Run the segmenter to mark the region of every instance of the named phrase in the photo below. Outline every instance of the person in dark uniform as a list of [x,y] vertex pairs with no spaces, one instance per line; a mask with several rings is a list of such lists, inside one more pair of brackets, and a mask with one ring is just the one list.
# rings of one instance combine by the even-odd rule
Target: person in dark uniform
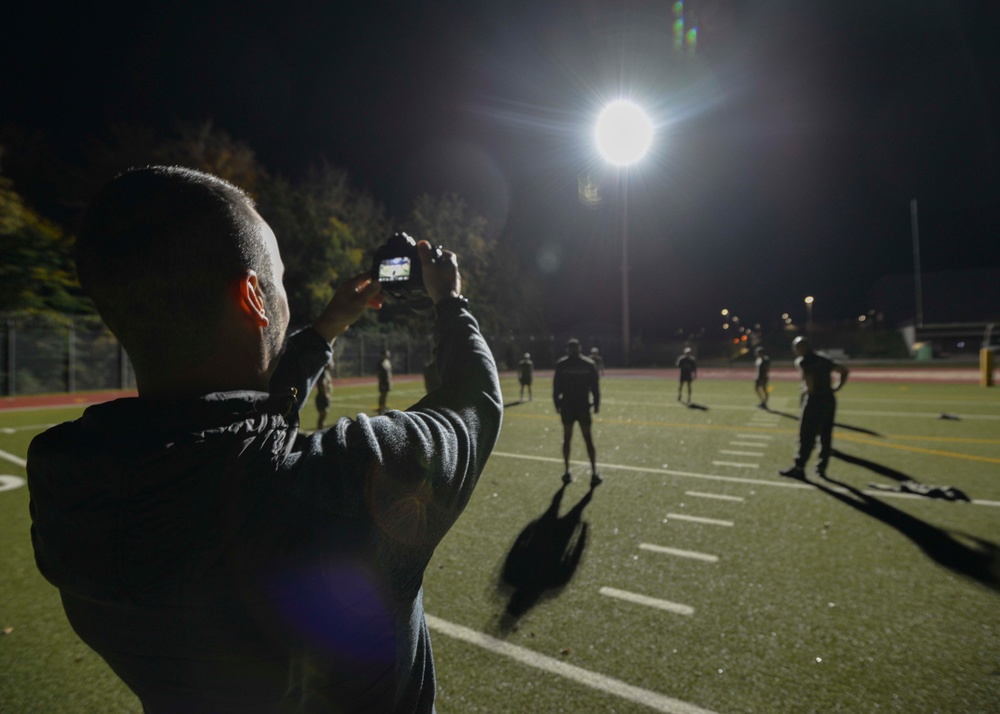
[[590,358],[595,364],[598,370],[599,376],[604,376],[605,372],[603,358],[599,352],[599,350],[596,346],[591,348],[590,353]]
[[685,347],[682,353],[676,362],[676,366],[680,369],[680,374],[677,400],[681,402],[682,396],[682,390],[685,384],[687,385],[687,403],[691,404],[692,383],[697,375],[697,364],[690,347]]
[[767,410],[768,408],[767,404],[769,395],[768,390],[770,359],[761,346],[755,349],[755,390],[760,401],[758,407]]
[[599,412],[600,402],[599,376],[597,368],[592,360],[581,355],[580,341],[573,337],[567,343],[567,355],[559,359],[556,364],[553,379],[553,398],[556,411],[560,414],[563,427],[563,451],[565,470],[562,478],[564,483],[572,483],[572,477],[569,467],[570,448],[574,422],[578,422],[584,439],[591,466],[591,487],[598,485],[603,481],[596,469],[596,452],[593,442],[591,430],[591,405],[595,414]]
[[[847,382],[848,370],[825,354],[814,350],[806,337],[800,336],[793,341],[793,348],[797,356],[794,362],[802,377],[802,413],[800,426],[798,450],[793,467],[778,471],[782,476],[805,479],[804,469],[818,437],[820,442],[820,450],[816,474],[824,478],[832,450],[832,435],[836,406],[835,392],[840,390]],[[835,387],[832,383],[832,372],[839,373],[839,381]]]
[[527,386],[530,402],[533,398],[532,392],[533,370],[533,362],[529,353],[526,352],[518,365],[520,389],[520,396],[519,401],[524,401],[524,391]]
[[388,394],[391,389],[392,375],[392,366],[390,358],[390,352],[387,348],[382,353],[380,362],[376,365],[376,371],[378,379],[379,398],[377,412],[380,415],[385,414],[387,410],[386,403]]
[[327,363],[322,372],[319,380],[317,384],[315,402],[318,415],[317,425],[316,429],[320,430],[324,428],[333,390],[332,373],[332,367],[330,363]]

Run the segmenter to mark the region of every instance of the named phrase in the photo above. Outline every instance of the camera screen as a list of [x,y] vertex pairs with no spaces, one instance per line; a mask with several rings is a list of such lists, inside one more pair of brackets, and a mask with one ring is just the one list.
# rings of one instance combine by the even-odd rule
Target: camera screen
[[378,280],[381,282],[400,282],[408,280],[411,274],[411,258],[405,257],[396,257],[384,260],[380,263],[378,273]]

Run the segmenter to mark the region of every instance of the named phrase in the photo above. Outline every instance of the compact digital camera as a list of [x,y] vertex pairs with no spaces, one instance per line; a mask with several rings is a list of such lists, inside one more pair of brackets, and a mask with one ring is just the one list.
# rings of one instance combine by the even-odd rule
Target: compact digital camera
[[[404,232],[398,232],[393,234],[385,244],[377,249],[374,256],[372,271],[372,277],[381,284],[383,292],[417,310],[433,307],[433,303],[424,286],[420,259],[416,240]],[[442,256],[440,248],[436,248],[432,259],[436,260]]]

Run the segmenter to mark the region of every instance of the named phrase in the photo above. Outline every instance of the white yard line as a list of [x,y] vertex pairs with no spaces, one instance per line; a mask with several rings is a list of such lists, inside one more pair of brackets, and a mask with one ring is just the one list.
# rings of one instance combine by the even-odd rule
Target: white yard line
[[716,714],[710,710],[600,674],[498,639],[466,627],[449,622],[428,614],[424,616],[430,629],[436,632],[511,659],[523,665],[559,676],[585,686],[666,714]]
[[718,453],[724,454],[742,456],[750,456],[761,457],[765,455],[761,452],[752,452],[748,451],[734,450],[720,449]]
[[23,468],[26,467],[26,461],[19,457],[2,450],[0,450],[0,458],[10,462]]
[[760,448],[766,446],[768,446],[768,444],[760,442],[738,441],[731,441],[728,445],[735,446],[753,447]]
[[639,549],[662,554],[670,555],[712,563],[718,562],[719,556],[708,554],[645,543],[640,543]]
[[746,502],[743,497],[692,491],[686,491],[685,495],[704,498],[735,502]]
[[26,482],[23,478],[10,475],[0,475],[0,492],[17,489],[24,486]]
[[643,595],[608,587],[601,587],[599,591],[600,594],[633,603],[656,608],[682,615],[689,616],[694,614],[694,608],[689,606]]
[[734,527],[734,522],[732,521],[679,514],[673,513],[669,513],[665,516],[667,520],[671,519],[702,524],[730,527]]
[[774,435],[753,433],[749,434],[742,433],[738,433],[734,435],[738,438],[752,439],[771,440],[775,438]]
[[55,426],[54,422],[45,424],[25,425],[24,426],[0,428],[0,433],[7,434],[13,434],[24,431],[43,430]]
[[[774,486],[779,488],[808,489],[813,487],[802,483],[785,479],[780,480],[776,479],[768,480],[679,471],[659,468],[640,467],[616,464],[609,464],[601,462],[599,465],[602,472],[608,470],[616,470],[695,478],[706,480],[746,484]],[[491,456],[521,459],[557,464],[562,468],[563,460],[559,458],[537,456],[498,451],[494,451]],[[589,467],[589,462],[573,460],[570,464]]]
[[710,463],[717,466],[725,466],[743,468],[750,468],[755,469],[759,468],[759,464],[753,463],[732,462],[726,461],[720,461],[714,460]]

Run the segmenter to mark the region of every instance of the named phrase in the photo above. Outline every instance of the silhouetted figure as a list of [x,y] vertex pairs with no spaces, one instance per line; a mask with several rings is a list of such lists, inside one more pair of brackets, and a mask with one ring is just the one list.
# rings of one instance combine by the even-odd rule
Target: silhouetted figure
[[[820,451],[816,471],[819,476],[825,477],[832,449],[832,433],[836,408],[835,392],[840,390],[847,381],[848,369],[823,353],[816,352],[807,338],[799,336],[792,342],[796,355],[795,364],[802,376],[802,413],[800,424],[798,449],[793,466],[778,472],[784,476],[803,479],[805,475],[804,469],[818,438],[820,442]],[[839,373],[839,382],[833,387],[832,372]]]
[[603,357],[599,354],[599,350],[596,346],[591,348],[589,353],[590,359],[594,362],[600,376],[604,377],[605,371]]
[[770,359],[761,346],[755,349],[755,391],[760,401],[758,406],[763,409],[768,409],[768,400],[769,394],[768,390],[770,363]]
[[377,412],[380,415],[385,414],[387,410],[386,406],[388,393],[391,389],[392,381],[392,365],[390,357],[390,351],[387,349],[382,352],[380,361],[376,364],[376,370],[378,381],[378,388],[379,394]]
[[324,429],[325,422],[330,404],[333,389],[332,378],[332,368],[329,362],[324,368],[317,384],[315,402],[318,415],[316,430]]
[[533,398],[532,392],[533,370],[533,362],[531,358],[530,353],[526,352],[518,364],[518,368],[520,388],[520,401],[524,401],[524,394],[525,388],[527,388],[530,402]]
[[596,452],[591,433],[591,395],[594,414],[599,412],[600,402],[599,376],[594,361],[580,355],[581,349],[579,339],[571,338],[567,343],[567,355],[559,359],[556,364],[553,380],[553,398],[556,411],[560,414],[563,428],[564,483],[572,483],[572,477],[569,466],[570,450],[574,422],[579,422],[591,466],[591,487],[601,484],[602,480],[596,468]]
[[588,524],[582,521],[582,513],[593,497],[593,487],[566,515],[559,517],[560,504],[566,489],[565,483],[555,494],[547,511],[539,518],[529,523],[519,535],[506,558],[501,576],[502,583],[515,589],[507,606],[507,614],[516,617],[521,616],[536,603],[545,591],[563,587],[570,581],[578,566],[586,546]]
[[693,355],[690,347],[684,347],[682,354],[677,358],[676,365],[680,371],[677,401],[681,401],[683,387],[687,385],[687,403],[691,404],[692,392],[692,383],[697,375],[697,362]]

